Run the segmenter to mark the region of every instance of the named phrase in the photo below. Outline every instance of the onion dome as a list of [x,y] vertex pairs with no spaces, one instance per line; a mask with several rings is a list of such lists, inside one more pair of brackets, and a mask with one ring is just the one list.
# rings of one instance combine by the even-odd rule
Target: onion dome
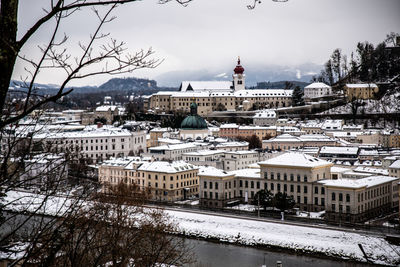
[[240,57],[238,57],[238,61],[237,65],[234,70],[234,73],[237,74],[243,74],[244,70],[245,69],[241,66],[240,61]]
[[195,103],[190,104],[191,114],[184,119],[181,124],[181,129],[193,130],[196,129],[204,129],[208,128],[205,120],[197,114],[197,104]]

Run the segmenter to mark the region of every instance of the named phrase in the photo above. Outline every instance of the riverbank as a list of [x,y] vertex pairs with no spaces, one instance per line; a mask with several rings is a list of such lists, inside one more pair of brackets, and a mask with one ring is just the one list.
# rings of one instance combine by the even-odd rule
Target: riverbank
[[317,257],[309,255],[303,255],[296,253],[288,253],[286,249],[275,250],[262,248],[225,243],[207,241],[202,239],[197,239],[185,238],[185,244],[193,249],[190,249],[194,255],[196,262],[183,267],[211,267],[215,266],[222,267],[241,267],[245,266],[250,267],[260,267],[263,265],[270,267],[275,267],[277,261],[281,261],[284,267],[312,267],[316,266],[333,267],[367,267],[373,265],[363,263],[339,260],[327,257]]
[[327,257],[349,261],[362,262],[367,262],[358,245],[362,245],[370,261],[375,264],[388,265],[395,265],[398,260],[398,254],[400,247],[391,245],[382,237],[378,236],[332,230],[265,222],[211,215],[199,214],[186,212],[166,210],[165,212],[173,219],[178,226],[178,234],[193,238],[198,238],[215,242],[227,243],[241,245],[277,250],[283,250],[292,253],[307,255],[312,255],[318,257]]

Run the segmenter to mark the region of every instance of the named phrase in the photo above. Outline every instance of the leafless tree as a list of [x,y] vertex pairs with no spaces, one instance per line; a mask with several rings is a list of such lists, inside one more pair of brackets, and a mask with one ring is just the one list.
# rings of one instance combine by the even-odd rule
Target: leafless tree
[[[49,8],[21,37],[17,39],[18,23],[18,7],[23,4],[17,0],[0,0],[0,77],[0,230],[0,252],[18,260],[9,264],[26,263],[34,263],[38,265],[53,265],[68,242],[66,234],[71,227],[71,222],[82,217],[83,205],[91,195],[89,190],[74,191],[67,180],[68,152],[60,158],[46,153],[44,147],[46,142],[34,140],[34,136],[38,133],[50,130],[43,121],[47,104],[61,99],[73,90],[69,85],[72,81],[103,74],[113,75],[131,72],[138,69],[157,67],[162,61],[153,58],[154,51],[150,48],[131,53],[125,43],[114,39],[107,33],[102,32],[103,27],[114,20],[112,13],[116,7],[137,0],[49,0]],[[80,53],[72,55],[70,51],[69,36],[59,31],[66,19],[87,8],[91,8],[98,23],[86,40],[82,40],[78,45]],[[56,93],[50,95],[44,94],[35,87],[39,74],[58,70],[64,73],[65,77]],[[39,46],[40,57],[36,59],[21,52],[34,36],[46,24],[51,24],[52,28],[47,42]],[[16,89],[9,87],[17,59],[24,63],[26,75],[21,78],[23,84]],[[180,4],[186,5],[189,1],[174,0]],[[160,222],[165,219],[160,212]],[[161,262],[161,258],[153,257]]]

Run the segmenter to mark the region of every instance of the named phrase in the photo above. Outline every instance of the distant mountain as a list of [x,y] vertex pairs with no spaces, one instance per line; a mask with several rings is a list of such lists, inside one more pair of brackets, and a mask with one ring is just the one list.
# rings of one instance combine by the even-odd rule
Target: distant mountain
[[255,88],[249,88],[252,89],[285,89],[286,87],[286,82],[289,82],[293,84],[292,88],[298,86],[302,89],[305,89],[303,88],[311,83],[309,82],[291,81],[279,81],[275,82],[258,82],[256,86],[253,87]]
[[109,80],[97,88],[100,90],[122,90],[131,91],[149,89],[158,89],[156,80],[141,79],[139,78],[114,78]]
[[[319,65],[311,63],[294,66],[264,65],[266,66],[255,65],[244,65],[246,77],[246,86],[250,87],[252,86],[256,86],[258,82],[266,81],[267,82],[289,81],[306,82],[310,82],[313,76],[318,74],[323,67]],[[155,78],[158,82],[160,84],[164,86],[178,87],[182,81],[196,80],[197,81],[222,80],[230,81],[232,77],[234,65],[229,68],[221,69],[210,71],[210,70],[180,71],[173,71],[162,74]]]
[[[67,90],[73,88],[72,94],[77,94],[94,93],[116,91],[123,92],[128,95],[133,93],[148,95],[162,90],[169,91],[178,90],[178,88],[160,87],[157,86],[157,82],[154,80],[135,78],[114,78],[99,86],[68,87]],[[34,85],[36,93],[43,94],[55,94],[59,89],[58,85],[50,84],[43,84],[35,83]],[[22,91],[26,90],[23,82],[14,80],[10,84],[10,89]]]

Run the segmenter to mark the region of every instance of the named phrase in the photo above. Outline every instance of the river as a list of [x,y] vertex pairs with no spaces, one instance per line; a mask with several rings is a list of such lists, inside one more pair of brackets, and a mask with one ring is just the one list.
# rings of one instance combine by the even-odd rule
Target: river
[[308,256],[301,256],[294,254],[271,251],[264,249],[217,243],[208,241],[191,239],[186,239],[189,246],[193,246],[193,251],[197,259],[196,263],[185,266],[186,267],[261,267],[264,263],[264,258],[266,267],[275,267],[277,261],[282,261],[282,267],[303,267],[312,266],[335,267],[351,267],[372,266],[366,264],[349,262]]

